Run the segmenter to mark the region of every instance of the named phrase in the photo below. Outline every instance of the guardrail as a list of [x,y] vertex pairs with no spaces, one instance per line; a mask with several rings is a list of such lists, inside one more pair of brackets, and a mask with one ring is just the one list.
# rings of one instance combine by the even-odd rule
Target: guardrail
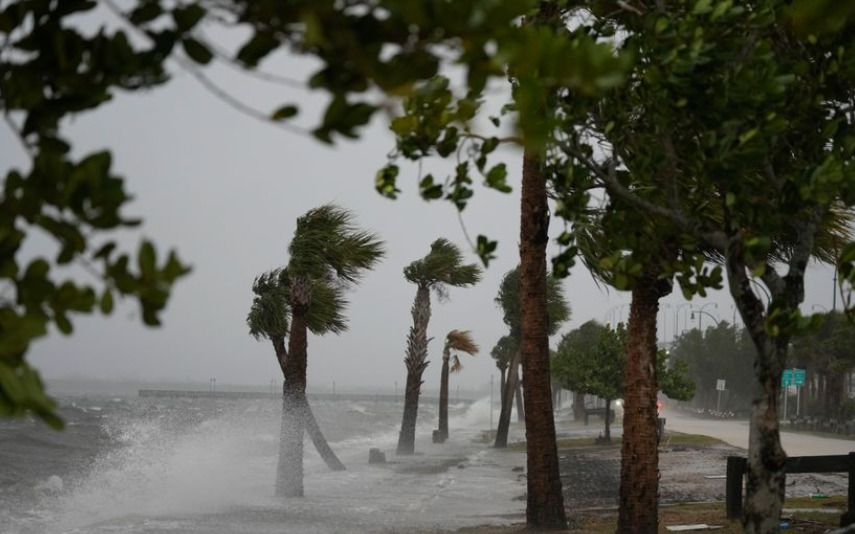
[[[787,474],[808,473],[825,473],[848,472],[848,497],[847,510],[841,515],[841,528],[855,524],[855,451],[845,455],[815,456],[791,457],[787,459],[785,470]],[[726,501],[727,519],[741,518],[743,505],[743,478],[747,471],[747,458],[739,456],[728,456],[727,460],[726,481]]]

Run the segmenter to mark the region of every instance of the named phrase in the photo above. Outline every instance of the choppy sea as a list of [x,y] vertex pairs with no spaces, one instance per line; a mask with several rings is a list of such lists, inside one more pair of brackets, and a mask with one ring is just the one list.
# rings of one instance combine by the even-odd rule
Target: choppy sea
[[[209,398],[142,398],[135,396],[76,395],[59,397],[66,429],[59,433],[34,420],[0,421],[0,534],[280,533],[406,532],[508,522],[524,510],[524,480],[512,471],[522,456],[495,451],[476,438],[491,425],[489,400],[450,404],[451,439],[446,444],[431,444],[431,431],[437,426],[437,411],[434,403],[422,403],[419,410],[416,456],[399,458],[394,455],[403,404],[388,400],[313,400],[312,410],[332,447],[348,468],[343,472],[330,472],[307,439],[305,446],[305,498],[284,500],[274,497],[281,405],[279,398],[231,399]],[[368,449],[376,447],[386,452],[388,465],[368,466]]]

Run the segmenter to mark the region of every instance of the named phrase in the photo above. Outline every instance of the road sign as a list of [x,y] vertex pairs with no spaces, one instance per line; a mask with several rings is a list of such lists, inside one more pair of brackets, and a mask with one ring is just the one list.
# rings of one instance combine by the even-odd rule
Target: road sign
[[782,375],[782,387],[788,387],[793,384],[793,369],[784,369]]
[[725,379],[717,379],[716,389],[719,391],[724,391],[725,389]]
[[804,386],[806,379],[806,369],[793,369],[794,373],[794,385],[799,386]]

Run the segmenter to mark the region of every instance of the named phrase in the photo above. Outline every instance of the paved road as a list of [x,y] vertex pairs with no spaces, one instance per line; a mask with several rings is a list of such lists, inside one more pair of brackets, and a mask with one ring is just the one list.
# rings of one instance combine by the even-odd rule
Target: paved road
[[[666,428],[679,432],[712,436],[734,446],[747,449],[748,445],[748,421],[716,420],[693,418],[677,411],[667,410],[661,415],[667,418]],[[855,440],[835,439],[819,437],[804,433],[782,432],[781,437],[783,448],[789,456],[826,455],[846,454],[855,450]]]

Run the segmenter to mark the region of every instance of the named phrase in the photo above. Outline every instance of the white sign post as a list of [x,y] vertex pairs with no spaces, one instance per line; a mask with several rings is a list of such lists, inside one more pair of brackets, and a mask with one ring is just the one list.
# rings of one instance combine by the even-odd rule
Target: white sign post
[[725,379],[717,379],[717,381],[716,388],[718,392],[717,405],[717,411],[720,411],[720,402],[721,394],[725,389]]

